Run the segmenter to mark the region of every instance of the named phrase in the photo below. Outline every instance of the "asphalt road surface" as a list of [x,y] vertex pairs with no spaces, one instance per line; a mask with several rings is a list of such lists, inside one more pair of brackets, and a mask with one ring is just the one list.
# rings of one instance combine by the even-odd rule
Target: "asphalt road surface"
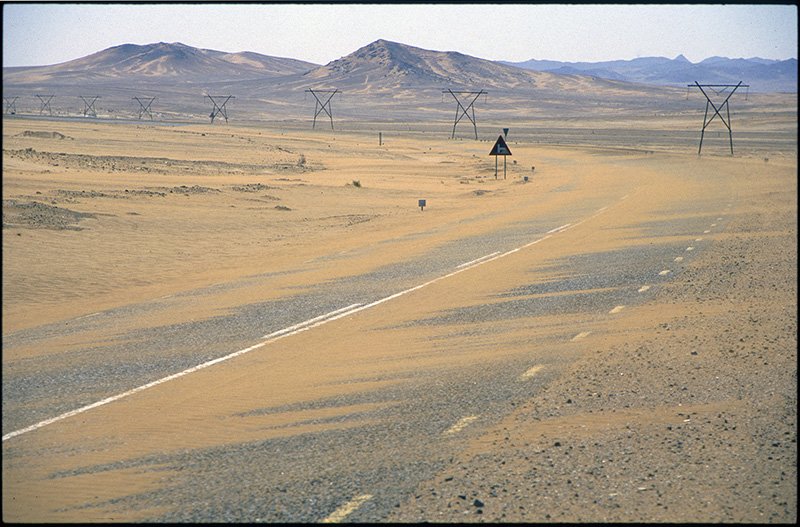
[[[452,471],[454,460],[473,441],[494,428],[583,356],[577,344],[614,329],[616,317],[652,302],[657,291],[703,255],[708,256],[743,196],[726,174],[702,172],[702,163],[677,161],[674,174],[660,181],[630,176],[588,193],[578,177],[536,206],[504,208],[418,233],[412,238],[363,247],[345,254],[322,254],[305,265],[4,335],[4,351],[20,346],[68,349],[66,354],[44,354],[3,366],[4,517],[49,521],[252,522],[386,522],[416,498],[420,484]],[[221,313],[213,318],[162,323],[172,313],[243,287],[284,288],[279,298]],[[393,244],[412,244],[427,237],[441,239],[433,250],[388,259]],[[365,257],[382,262],[365,274],[341,272]],[[481,509],[481,500],[464,495],[468,508]],[[283,287],[289,279],[304,286]],[[325,270],[339,269],[331,280]]]

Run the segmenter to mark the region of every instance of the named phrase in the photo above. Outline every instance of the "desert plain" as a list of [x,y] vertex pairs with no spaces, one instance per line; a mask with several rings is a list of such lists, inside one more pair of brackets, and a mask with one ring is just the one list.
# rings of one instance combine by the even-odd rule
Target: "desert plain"
[[513,155],[498,163],[488,154],[504,123],[481,123],[481,140],[450,137],[450,129],[345,123],[335,131],[306,123],[177,123],[10,117],[3,118],[3,518],[4,522],[673,522],[794,523],[797,518],[797,101],[787,95],[783,112],[737,120],[736,155],[730,155],[726,134],[710,133],[699,157],[697,114],[662,129],[657,115],[617,121],[605,116],[568,123],[514,123],[506,139]]

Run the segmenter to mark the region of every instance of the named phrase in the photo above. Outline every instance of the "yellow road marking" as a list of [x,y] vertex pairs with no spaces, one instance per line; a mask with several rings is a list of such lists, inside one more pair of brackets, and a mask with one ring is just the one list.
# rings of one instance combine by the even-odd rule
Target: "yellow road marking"
[[523,380],[527,379],[534,376],[537,373],[543,369],[543,365],[537,365],[530,368],[524,373],[521,375],[520,379]]
[[321,523],[339,523],[347,516],[353,512],[365,502],[372,498],[372,495],[366,494],[357,497],[345,504],[321,521]]
[[582,339],[589,335],[591,333],[588,331],[584,331],[586,332],[582,332],[574,336],[571,340],[572,341],[577,341]]
[[472,422],[478,419],[478,416],[467,416],[462,418],[446,431],[443,433],[448,434],[453,434],[459,432],[467,426]]

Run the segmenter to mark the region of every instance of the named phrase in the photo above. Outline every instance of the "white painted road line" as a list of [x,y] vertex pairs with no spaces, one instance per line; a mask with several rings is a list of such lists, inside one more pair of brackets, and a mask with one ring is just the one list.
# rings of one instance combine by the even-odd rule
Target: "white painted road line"
[[611,314],[613,314],[618,313],[623,310],[625,306],[624,305],[620,305],[613,308],[613,309],[608,312]]
[[706,234],[710,233],[710,230],[704,230],[703,233]]
[[[553,234],[548,234],[543,237],[501,254],[497,254],[493,256],[488,255],[471,265],[467,265],[447,274],[365,305],[357,304],[351,305],[277,331],[262,337],[268,339],[252,346],[206,362],[179,372],[85,406],[42,421],[33,425],[5,434],[2,439],[4,441],[17,436],[121,399],[150,388],[250,352],[282,338],[294,335],[378,305],[453,276],[467,270],[517,252],[549,238]],[[553,232],[560,232],[568,228],[577,226],[599,215],[600,211],[574,224],[569,224],[556,228]]]
[[496,252],[489,254],[468,262],[458,265],[457,268],[468,266],[499,254],[501,253],[497,250]]
[[589,331],[584,331],[586,332],[581,332],[576,335],[572,338],[571,337],[571,341],[577,341],[582,339],[588,336],[591,332]]
[[325,319],[345,311],[348,311],[362,304],[357,303],[308,320],[263,336],[261,337],[266,339],[273,338],[309,325],[321,320]]
[[330,515],[321,521],[321,523],[339,523],[346,517],[359,508],[365,502],[372,498],[372,495],[364,494],[353,499],[340,507]]
[[667,269],[660,271],[659,274],[659,275],[663,275],[662,276],[669,274],[671,271]]
[[545,234],[551,234],[556,233],[564,229],[565,229],[571,225],[570,223],[558,227],[546,232],[548,233]]
[[[244,349],[185,370],[80,408],[40,422],[25,428],[3,435],[3,441],[81,413],[97,407],[102,406],[147,389],[219,363],[249,352],[282,338],[306,331],[355,313],[370,308],[399,297],[455,275],[482,264],[518,251],[520,247],[507,252],[479,262],[469,267],[464,267],[445,275],[436,278],[424,283],[365,305],[354,304],[281,330],[272,333],[264,337],[268,339]],[[526,245],[532,245],[550,236],[545,236]]]
[[99,315],[100,315],[100,312],[96,312],[94,313],[78,317],[73,320],[79,320],[92,317]]
[[701,237],[697,238],[693,241],[698,242],[699,242],[703,240],[703,239],[704,238]]
[[645,285],[638,289],[638,292],[644,292],[650,289],[651,286],[649,285]]
[[680,256],[679,256],[674,259],[675,262],[679,262],[683,261],[684,258]]
[[537,365],[530,368],[520,376],[520,380],[526,380],[532,377],[537,373],[543,369],[543,365]]
[[[268,340],[238,351],[206,362],[179,372],[96,402],[62,414],[19,430],[13,431],[3,435],[3,441],[48,425],[124,398],[139,392],[203,369],[249,352],[262,347],[281,338],[295,334],[315,327],[332,319],[327,317],[345,310],[349,310],[361,304],[352,305],[290,327],[275,332],[267,336]],[[323,321],[313,323],[319,320]]]
[[478,416],[467,416],[462,418],[447,430],[443,433],[446,435],[454,434],[462,430],[472,422],[478,419]]
[[693,251],[694,249],[694,247],[692,246],[690,246],[686,248],[686,251]]

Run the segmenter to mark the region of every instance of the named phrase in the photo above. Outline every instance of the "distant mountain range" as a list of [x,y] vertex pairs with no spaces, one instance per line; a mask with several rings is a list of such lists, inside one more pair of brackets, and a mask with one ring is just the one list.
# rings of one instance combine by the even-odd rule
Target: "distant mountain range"
[[395,88],[401,86],[480,85],[511,89],[546,79],[528,72],[573,76],[577,75],[615,81],[681,87],[694,82],[735,84],[742,80],[754,92],[797,92],[797,60],[739,59],[713,57],[694,64],[681,55],[673,59],[653,57],[601,62],[566,62],[533,59],[523,62],[491,61],[453,52],[432,51],[384,40],[378,40],[346,56],[322,66],[297,59],[273,57],[252,52],[230,53],[192,47],[181,43],[157,43],[145,45],[123,44],[68,62],[47,66],[3,68],[3,84],[56,81],[71,78],[102,82],[125,77],[143,80],[170,77],[188,82],[210,82],[287,77],[301,75],[307,80],[324,80],[339,84],[358,85],[363,89]]
[[796,60],[785,61],[710,59],[694,65],[684,58],[653,58],[597,63],[564,63],[532,60],[522,63],[507,63],[472,57],[461,53],[433,51],[384,40],[378,40],[325,65],[249,52],[231,53],[191,47],[181,43],[123,44],[71,61],[48,66],[3,68],[3,97],[22,97],[17,106],[19,113],[42,113],[43,107],[35,96],[54,95],[53,115],[79,115],[86,96],[99,97],[95,110],[104,117],[122,117],[136,115],[135,97],[153,97],[160,100],[154,106],[160,119],[193,119],[209,115],[210,95],[232,95],[230,106],[249,119],[294,119],[307,115],[315,100],[308,95],[309,90],[338,90],[335,113],[341,118],[403,121],[437,119],[452,113],[456,102],[446,90],[473,92],[489,91],[493,115],[505,120],[534,115],[565,119],[584,116],[587,108],[601,108],[616,115],[695,108],[697,102],[685,100],[686,85],[693,82],[737,83],[744,80],[751,92],[780,91],[796,92],[797,77]]
[[272,57],[251,52],[231,53],[196,48],[179,43],[160,43],[145,45],[126,44],[110,48],[76,60],[48,66],[3,68],[3,83],[22,85],[74,82],[90,82],[95,85],[115,84],[123,80],[146,84],[185,83],[210,85],[235,82],[240,91],[267,84],[288,89],[297,89],[324,84],[353,92],[384,92],[406,88],[410,89],[477,86],[500,89],[527,88],[560,78],[562,82],[570,77],[538,72],[452,52],[431,51],[385,40],[378,40],[323,66],[293,59]]
[[565,62],[532,59],[524,62],[501,62],[505,64],[535,71],[563,74],[587,75],[600,78],[631,82],[670,86],[684,86],[695,82],[725,84],[736,84],[741,81],[749,85],[752,92],[797,92],[797,58],[779,61],[758,58],[744,59],[733,59],[721,57],[712,57],[695,64],[687,60],[682,54],[674,59],[655,57],[639,58],[625,61],[587,62]]

